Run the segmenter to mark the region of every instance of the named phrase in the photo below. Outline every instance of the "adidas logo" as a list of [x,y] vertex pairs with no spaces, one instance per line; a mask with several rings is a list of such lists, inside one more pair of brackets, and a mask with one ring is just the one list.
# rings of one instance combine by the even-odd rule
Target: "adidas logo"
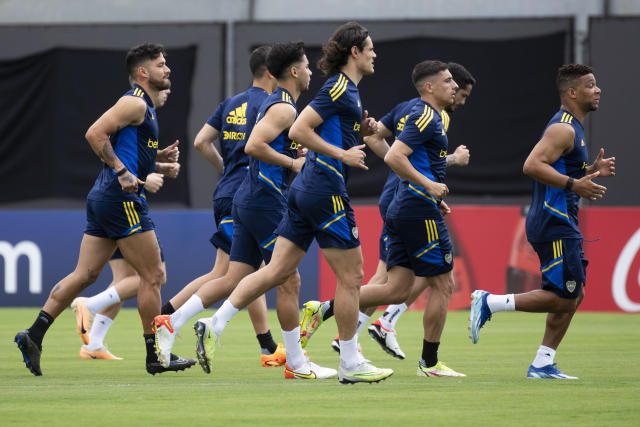
[[243,125],[247,125],[246,110],[247,106],[247,102],[245,102],[239,107],[234,110],[230,111],[228,117],[227,115],[226,121],[228,124]]

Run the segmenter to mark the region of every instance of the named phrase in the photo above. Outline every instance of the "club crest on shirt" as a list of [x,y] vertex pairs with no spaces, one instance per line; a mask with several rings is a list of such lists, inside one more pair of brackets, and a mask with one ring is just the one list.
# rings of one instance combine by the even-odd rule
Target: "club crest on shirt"
[[447,264],[451,264],[453,260],[452,253],[446,253],[444,257],[444,259]]
[[358,239],[358,228],[354,226],[351,231],[353,236],[354,236],[355,239]]
[[567,290],[572,293],[576,288],[576,282],[572,280],[568,281],[567,281],[565,285],[566,285]]

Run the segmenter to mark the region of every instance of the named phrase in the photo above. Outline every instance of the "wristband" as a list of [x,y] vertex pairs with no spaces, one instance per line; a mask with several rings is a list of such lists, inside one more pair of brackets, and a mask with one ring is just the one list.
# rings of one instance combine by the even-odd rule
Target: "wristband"
[[574,178],[570,176],[565,186],[566,191],[567,190],[571,190],[574,182]]
[[124,167],[119,171],[115,172],[117,176],[121,176],[125,174],[125,173],[129,171],[128,170],[126,166],[122,166]]

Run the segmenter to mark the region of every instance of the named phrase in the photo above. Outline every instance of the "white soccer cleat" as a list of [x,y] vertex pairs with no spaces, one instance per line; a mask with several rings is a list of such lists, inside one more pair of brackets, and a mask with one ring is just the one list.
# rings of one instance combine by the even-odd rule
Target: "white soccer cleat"
[[396,334],[395,330],[388,330],[383,327],[378,319],[371,324],[368,328],[368,333],[381,347],[387,353],[399,359],[405,359],[406,356],[399,346],[396,338]]
[[439,361],[435,365],[431,367],[427,367],[421,359],[419,362],[417,373],[418,376],[437,377],[466,377],[466,375],[455,371],[444,364],[443,362]]
[[382,369],[365,362],[361,362],[352,369],[345,369],[341,363],[338,370],[338,377],[340,382],[345,384],[361,382],[369,382],[367,383],[377,382],[384,380],[393,374],[393,370],[389,369]]
[[154,329],[156,349],[158,360],[162,367],[167,368],[170,366],[171,358],[171,353],[177,333],[172,326],[170,322],[170,315],[159,315],[154,318]]
[[320,366],[312,362],[307,358],[305,363],[299,368],[294,370],[289,367],[288,364],[285,364],[284,376],[288,379],[327,379],[336,376],[337,372],[335,369]]

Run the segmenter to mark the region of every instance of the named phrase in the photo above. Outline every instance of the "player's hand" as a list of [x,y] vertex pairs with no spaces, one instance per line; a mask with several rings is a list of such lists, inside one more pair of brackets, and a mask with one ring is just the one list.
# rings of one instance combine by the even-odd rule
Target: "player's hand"
[[429,193],[430,194],[439,199],[443,199],[445,196],[449,194],[449,190],[446,184],[442,183],[439,183],[431,181],[429,185],[425,187]]
[[306,160],[305,157],[299,157],[293,160],[291,170],[296,173],[296,174],[300,172]]
[[163,175],[158,173],[152,173],[147,176],[144,185],[145,190],[151,193],[155,194],[162,187],[164,182]]
[[573,182],[572,191],[576,192],[580,196],[587,199],[591,200],[595,200],[599,199],[603,197],[606,191],[606,187],[599,185],[592,181],[592,179],[600,175],[599,171],[594,172],[594,173],[586,175],[582,178]]
[[591,170],[594,172],[600,172],[599,176],[604,177],[615,176],[615,157],[604,159],[604,150],[605,149],[601,148],[597,157],[593,164],[591,166]]
[[368,168],[365,164],[364,160],[366,157],[366,153],[363,151],[366,145],[362,143],[361,145],[353,146],[348,150],[344,151],[342,156],[340,159],[343,163],[349,166],[356,167],[361,169],[368,170]]
[[298,158],[302,157],[306,157],[308,150],[307,148],[300,146],[297,151],[297,156]]
[[180,152],[178,146],[180,141],[176,140],[173,144],[161,150],[157,150],[157,161],[162,162],[170,162],[168,163],[178,162]]
[[146,183],[139,179],[129,171],[128,171],[122,175],[117,178],[119,182],[123,191],[130,193],[134,193],[138,191],[138,186]]
[[368,112],[369,111],[365,110],[363,116],[360,126],[360,136],[363,137],[372,135],[376,133],[378,128],[378,124],[376,120],[372,117],[368,117]]
[[468,149],[465,145],[459,145],[455,150],[453,154],[455,157],[455,163],[453,164],[460,166],[466,166],[469,164],[470,158],[470,153]]
[[439,205],[439,209],[441,212],[443,216],[444,216],[451,213],[451,210],[449,206],[442,200]]
[[181,166],[180,163],[174,162],[172,163],[165,163],[163,169],[163,174],[170,178],[174,179],[178,177],[180,170]]

